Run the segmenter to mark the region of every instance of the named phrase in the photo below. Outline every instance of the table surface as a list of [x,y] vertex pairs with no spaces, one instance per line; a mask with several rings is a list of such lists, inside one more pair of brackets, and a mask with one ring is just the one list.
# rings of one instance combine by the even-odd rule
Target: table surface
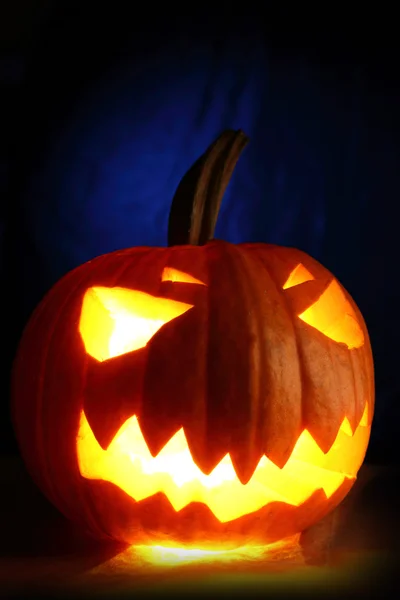
[[277,597],[281,591],[287,594],[324,597],[330,592],[336,597],[356,590],[376,588],[378,597],[382,592],[380,586],[387,584],[389,571],[394,572],[400,545],[400,518],[398,514],[400,470],[394,468],[363,465],[356,483],[350,493],[338,508],[320,522],[302,534],[299,539],[271,548],[261,561],[249,563],[240,559],[212,564],[197,562],[151,566],[144,554],[118,544],[100,543],[90,538],[77,526],[69,522],[52,507],[31,482],[19,458],[2,457],[0,461],[2,474],[0,524],[1,537],[0,576],[0,597],[30,597],[36,592],[43,598],[47,593],[53,597],[116,596],[163,596],[167,593],[206,597],[216,590],[229,591],[229,597],[256,595],[265,596],[271,589]]

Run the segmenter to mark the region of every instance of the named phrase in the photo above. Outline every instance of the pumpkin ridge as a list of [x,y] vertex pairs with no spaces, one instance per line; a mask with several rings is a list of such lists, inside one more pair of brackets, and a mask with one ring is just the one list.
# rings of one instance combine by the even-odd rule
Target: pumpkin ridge
[[[293,328],[293,332],[300,374],[300,395],[301,417],[301,425],[302,429],[305,429],[305,412],[304,399],[306,383],[305,371],[303,364],[303,353],[296,329],[296,319],[299,317],[293,313],[290,309],[289,303],[283,287],[279,285],[273,275],[272,270],[271,271],[271,278],[275,283],[276,288],[282,299],[282,301],[285,307]],[[275,246],[270,251],[279,258],[280,258]]]
[[[300,376],[299,381],[301,386],[300,397],[300,404],[302,400],[302,389],[304,384],[302,376],[302,365],[299,354],[299,347],[294,322],[294,318],[281,288],[275,277],[273,269],[270,266],[268,260],[268,254],[275,248],[269,246],[264,249],[260,244],[246,244],[246,249],[252,257],[256,258],[262,266],[270,281],[273,285],[276,292],[281,301],[281,305],[285,307],[285,317],[289,320],[292,330],[295,343],[296,355],[296,360]],[[294,435],[285,453],[286,457],[289,457],[295,445],[303,426],[302,415],[299,421],[297,434]],[[283,467],[287,459],[278,460],[280,467]],[[264,455],[269,458],[267,451]]]
[[[263,416],[261,389],[267,387],[262,385],[262,380],[266,381],[266,372],[261,366],[266,362],[262,360],[264,353],[264,344],[256,343],[251,350],[252,356],[250,362],[252,367],[249,373],[248,386],[248,398],[241,401],[249,406],[249,413],[247,418],[242,420],[240,427],[241,432],[244,438],[238,451],[229,451],[235,471],[243,484],[250,480],[263,454],[262,445],[262,435],[260,436],[259,428],[263,421]],[[252,329],[256,340],[263,339],[263,327],[258,310],[252,310],[252,299],[258,295],[254,273],[248,268],[255,260],[240,246],[229,245],[229,256],[233,259],[234,269],[238,271],[240,286],[243,291],[245,299],[240,304],[251,317],[247,323],[248,329]],[[236,445],[231,441],[230,449]]]

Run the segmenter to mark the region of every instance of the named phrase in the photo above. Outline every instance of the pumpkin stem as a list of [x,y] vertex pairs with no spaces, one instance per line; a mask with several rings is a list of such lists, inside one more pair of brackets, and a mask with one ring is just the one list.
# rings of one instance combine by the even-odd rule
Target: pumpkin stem
[[248,142],[247,136],[241,131],[226,130],[222,133],[193,165],[184,176],[178,186],[173,199],[169,216],[168,239],[168,246],[189,244],[194,245],[203,245],[213,238],[222,199],[236,164],[242,151]]

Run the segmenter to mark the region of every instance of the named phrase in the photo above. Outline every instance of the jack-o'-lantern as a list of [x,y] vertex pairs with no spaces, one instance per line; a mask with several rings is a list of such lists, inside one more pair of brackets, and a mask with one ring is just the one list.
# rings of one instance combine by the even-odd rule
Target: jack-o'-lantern
[[366,326],[353,299],[327,269],[300,250],[265,244],[232,244],[211,239],[222,195],[238,158],[247,141],[242,132],[227,131],[221,135],[182,180],[171,207],[168,248],[132,248],[101,256],[70,272],[50,290],[29,321],[18,350],[13,375],[13,417],[22,454],[36,483],[66,516],[83,524],[95,535],[134,544],[172,542],[182,545],[236,547],[250,542],[268,543],[302,531],[337,505],[349,491],[363,461],[369,439],[374,402],[373,362]]

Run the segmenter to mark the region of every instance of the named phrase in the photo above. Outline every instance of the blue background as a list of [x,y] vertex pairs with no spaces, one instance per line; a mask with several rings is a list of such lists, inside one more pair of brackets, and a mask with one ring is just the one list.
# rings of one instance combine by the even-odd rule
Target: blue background
[[[2,83],[9,92],[9,110],[3,116],[9,150],[3,163],[4,197],[2,227],[3,314],[14,314],[5,331],[6,350],[3,381],[6,389],[11,360],[22,328],[34,306],[54,282],[68,270],[97,255],[132,245],[166,245],[170,201],[183,174],[224,128],[244,129],[251,142],[241,157],[222,204],[216,235],[231,242],[262,241],[300,247],[333,271],[359,304],[369,327],[376,365],[377,409],[369,457],[376,462],[398,461],[396,420],[399,416],[400,388],[397,377],[399,322],[398,237],[397,205],[400,190],[398,88],[394,60],[389,53],[368,50],[368,40],[355,38],[354,28],[306,36],[294,25],[300,16],[292,15],[292,30],[284,19],[275,27],[267,16],[248,10],[246,17],[208,15],[192,6],[191,18],[164,13],[132,19],[117,10],[96,8],[96,19],[89,10],[47,12],[36,28],[35,42],[23,56],[2,66]],[[5,404],[3,447],[14,448]]]

